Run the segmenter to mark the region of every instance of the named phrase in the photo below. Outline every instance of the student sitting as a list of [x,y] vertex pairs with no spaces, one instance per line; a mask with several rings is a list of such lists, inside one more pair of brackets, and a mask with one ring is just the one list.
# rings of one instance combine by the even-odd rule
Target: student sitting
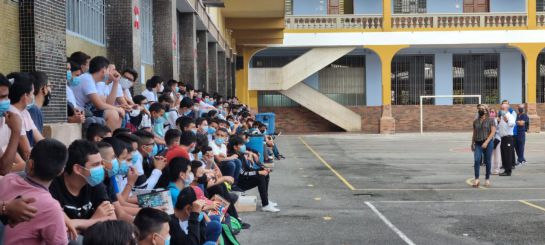
[[116,244],[131,245],[136,245],[137,243],[138,231],[135,226],[130,223],[123,221],[111,220],[97,223],[87,229],[85,233],[83,241],[83,245],[112,245]]
[[171,237],[169,233],[170,229],[168,224],[170,219],[169,215],[162,211],[156,209],[150,208],[143,208],[137,214],[134,221],[134,225],[138,228],[139,232],[138,241],[138,245],[150,245],[163,244],[167,245],[170,244]]
[[196,136],[197,134],[197,130],[196,126],[195,121],[194,119],[188,116],[182,116],[177,119],[176,124],[178,125],[178,129],[179,129],[184,132],[188,131],[193,132]]
[[110,128],[104,125],[93,123],[94,124],[90,124],[86,131],[85,136],[85,137],[88,141],[97,143],[98,142],[107,137],[111,137],[112,135]]
[[51,85],[48,80],[47,75],[43,72],[39,71],[35,71],[30,73],[34,78],[34,104],[28,108],[28,112],[30,113],[31,117],[39,132],[43,134],[43,120],[42,107],[48,106],[51,98]]
[[9,111],[10,107],[9,92],[10,82],[0,73],[0,151],[0,176],[8,174],[14,166],[15,161],[21,166],[17,166],[17,169],[24,169],[24,161],[18,156],[17,149],[21,138],[26,137],[26,133],[23,129],[22,121],[19,115]]
[[202,200],[198,200],[194,189],[190,187],[186,187],[180,191],[174,210],[176,210],[174,214],[170,216],[169,227],[170,227],[171,243],[174,245],[199,245],[205,241],[204,236],[201,232],[201,222],[199,222],[199,217],[203,209],[205,202]]
[[148,108],[149,110],[149,105],[148,101],[145,96],[141,95],[137,95],[133,97],[133,100],[136,106],[130,114],[130,123],[137,129],[147,129],[151,130],[152,126],[153,126],[151,120],[150,114]]
[[239,176],[241,171],[242,163],[239,158],[239,156],[235,152],[231,152],[228,154],[226,145],[225,144],[228,134],[226,129],[220,128],[216,133],[214,137],[214,141],[209,144],[212,149],[214,156],[216,162],[219,163],[219,166],[223,175],[229,176],[233,177],[235,185],[237,184]]
[[158,102],[158,93],[162,93],[164,88],[162,79],[158,76],[154,76],[147,80],[146,83],[146,88],[142,93],[142,95],[146,97],[146,99],[150,102]]
[[164,141],[164,127],[166,120],[164,116],[165,112],[165,108],[162,104],[157,102],[157,103],[152,103],[149,109],[150,112],[153,125],[153,131],[155,138],[154,138],[156,143],[160,145],[165,146],[166,144]]
[[136,169],[139,177],[136,183],[136,187],[141,189],[145,189],[149,190],[154,189],[160,178],[162,174],[162,171],[166,165],[165,157],[157,156],[158,152],[158,148],[155,143],[153,134],[145,130],[140,130],[134,133],[139,137],[138,148],[138,152],[132,156],[133,165]]
[[180,157],[172,159],[169,163],[168,167],[169,171],[169,178],[170,182],[168,186],[171,196],[174,205],[176,205],[180,191],[186,187],[190,186],[194,179],[194,176],[191,170],[190,160]]
[[192,160],[189,153],[195,148],[196,144],[196,136],[191,132],[181,132],[176,129],[168,130],[165,139],[168,143],[169,139],[171,142],[171,146],[170,144],[166,155],[166,159],[169,163],[173,158],[178,157],[182,157],[188,160]]

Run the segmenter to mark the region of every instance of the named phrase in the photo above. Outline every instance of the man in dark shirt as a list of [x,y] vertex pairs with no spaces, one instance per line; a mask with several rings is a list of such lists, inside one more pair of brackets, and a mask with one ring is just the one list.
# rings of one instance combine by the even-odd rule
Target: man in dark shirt
[[518,115],[516,121],[517,130],[516,141],[516,146],[515,148],[517,156],[517,165],[526,163],[526,160],[524,156],[525,142],[525,135],[529,128],[529,118],[525,112],[524,108],[524,104],[520,104],[518,108]]
[[35,79],[34,80],[34,96],[35,100],[34,103],[28,110],[35,125],[40,133],[43,133],[43,116],[41,108],[48,105],[50,101],[51,95],[51,86],[45,73],[40,71],[36,71],[31,73]]
[[83,230],[96,223],[101,221],[117,219],[114,206],[112,202],[117,200],[111,200],[108,195],[105,185],[102,183],[104,179],[104,171],[102,158],[96,145],[86,140],[76,140],[68,147],[69,156],[64,173],[53,181],[49,189],[53,197],[58,200],[65,213],[71,220],[76,229]]
[[204,200],[198,200],[193,187],[185,187],[179,194],[175,207],[175,213],[171,215],[169,223],[171,239],[171,244],[176,245],[200,245],[204,240],[204,234],[201,232],[202,224],[199,220],[199,216],[202,211],[204,204]]

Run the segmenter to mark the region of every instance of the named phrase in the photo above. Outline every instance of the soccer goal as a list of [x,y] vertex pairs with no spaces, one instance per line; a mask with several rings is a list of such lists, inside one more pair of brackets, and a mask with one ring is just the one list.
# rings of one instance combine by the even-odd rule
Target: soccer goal
[[420,130],[422,135],[423,133],[423,99],[430,98],[478,98],[479,104],[481,104],[481,95],[427,95],[425,96],[420,96]]

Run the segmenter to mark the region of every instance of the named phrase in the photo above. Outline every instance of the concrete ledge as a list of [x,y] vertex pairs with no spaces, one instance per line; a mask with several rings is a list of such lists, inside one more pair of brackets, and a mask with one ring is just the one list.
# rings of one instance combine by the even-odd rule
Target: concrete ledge
[[67,146],[71,144],[75,140],[82,138],[82,128],[81,124],[71,123],[55,123],[51,124],[45,124],[43,131],[43,136],[47,138],[51,138],[59,140]]
[[257,203],[257,197],[255,196],[239,196],[239,198],[235,205],[237,212],[241,213],[246,212],[254,212],[256,211]]

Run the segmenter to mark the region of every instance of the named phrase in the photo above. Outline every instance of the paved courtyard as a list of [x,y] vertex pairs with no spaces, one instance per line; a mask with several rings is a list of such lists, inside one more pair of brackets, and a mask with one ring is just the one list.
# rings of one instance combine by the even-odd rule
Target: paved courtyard
[[[472,156],[469,146],[471,134],[465,133],[428,133],[423,135],[417,134],[399,134],[390,136],[353,134],[335,134],[292,136],[279,136],[278,143],[287,160],[277,161],[271,182],[270,199],[278,203],[282,212],[275,214],[259,212],[241,214],[245,221],[253,225],[251,229],[242,232],[238,237],[242,244],[545,244],[545,134],[528,135],[526,148],[528,164],[515,170],[512,177],[492,176],[492,187],[476,189],[470,187],[467,182],[473,177]],[[257,195],[257,191],[249,191],[249,195]]]

